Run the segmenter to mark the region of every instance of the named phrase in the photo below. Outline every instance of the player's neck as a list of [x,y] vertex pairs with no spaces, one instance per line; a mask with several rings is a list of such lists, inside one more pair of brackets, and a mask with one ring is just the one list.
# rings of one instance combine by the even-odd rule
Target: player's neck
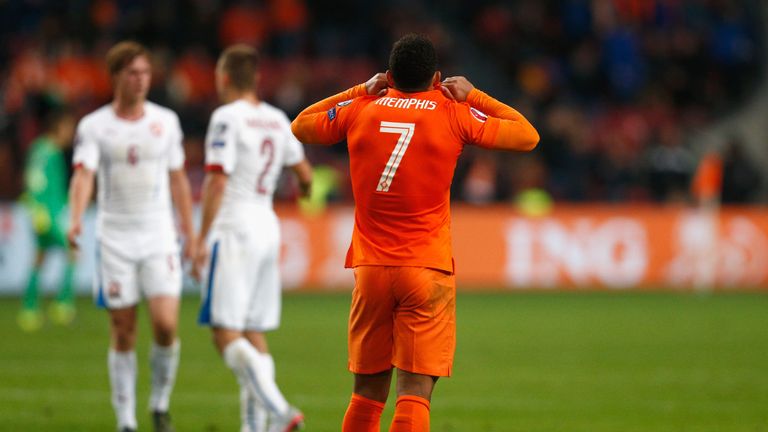
[[401,93],[407,94],[414,93],[421,93],[433,90],[435,89],[433,87],[429,87],[421,89],[412,89],[404,90],[406,89],[401,89],[395,86],[394,89],[395,90]]
[[228,94],[227,103],[242,100],[250,103],[255,105],[261,102],[257,95],[253,92],[239,92],[233,91]]
[[129,101],[122,98],[115,98],[112,104],[113,109],[115,113],[119,118],[131,121],[138,120],[144,116],[144,99],[138,99],[134,101]]

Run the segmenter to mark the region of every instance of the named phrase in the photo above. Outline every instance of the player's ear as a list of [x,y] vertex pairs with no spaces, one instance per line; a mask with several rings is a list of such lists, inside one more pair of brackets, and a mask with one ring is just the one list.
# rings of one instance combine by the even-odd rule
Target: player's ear
[[433,76],[433,82],[432,80],[433,88],[436,89],[440,89],[441,87],[441,73],[440,71],[436,71]]
[[394,80],[392,74],[390,70],[387,70],[386,72],[386,76],[388,87],[393,88],[395,88]]

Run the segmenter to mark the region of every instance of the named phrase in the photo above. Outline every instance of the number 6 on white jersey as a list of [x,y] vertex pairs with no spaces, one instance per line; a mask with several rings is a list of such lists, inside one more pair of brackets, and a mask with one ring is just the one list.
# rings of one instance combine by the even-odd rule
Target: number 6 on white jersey
[[385,133],[389,133],[400,134],[398,141],[382,173],[376,190],[380,192],[388,192],[398,167],[406,151],[413,136],[416,124],[412,123],[390,122],[382,121],[380,127],[380,132]]

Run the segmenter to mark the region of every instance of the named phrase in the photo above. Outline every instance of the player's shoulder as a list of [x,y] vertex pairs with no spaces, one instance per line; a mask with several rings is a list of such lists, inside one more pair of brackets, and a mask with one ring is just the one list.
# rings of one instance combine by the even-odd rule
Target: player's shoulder
[[147,114],[151,117],[158,117],[163,120],[174,121],[178,122],[179,118],[176,112],[171,109],[166,107],[150,101],[145,101],[145,107]]
[[264,114],[274,118],[279,119],[282,121],[290,122],[289,121],[287,114],[281,109],[267,102],[263,101],[259,103],[258,107]]
[[359,107],[365,106],[379,99],[384,96],[372,95],[363,95],[355,98],[344,101],[338,103],[337,106],[361,106]]
[[211,117],[213,119],[219,119],[219,120],[230,117],[233,117],[239,114],[242,110],[240,106],[237,101],[222,105],[218,107],[212,112]]
[[483,112],[476,108],[472,107],[469,103],[465,102],[460,102],[452,100],[446,98],[447,103],[446,105],[447,109],[448,109],[457,115],[473,120],[480,123],[484,123],[488,120],[489,116]]
[[46,142],[45,138],[39,137],[30,144],[29,150],[27,156],[27,160],[31,162],[39,162],[46,157],[46,156],[50,151]]
[[290,131],[290,120],[287,114],[281,109],[267,102],[261,101],[257,107],[259,111],[260,117],[269,121],[271,128],[278,124],[280,128]]
[[344,111],[347,118],[356,118],[359,112],[366,107],[379,98],[377,95],[364,95],[339,102],[327,111],[328,118],[332,121],[343,111]]
[[112,111],[111,105],[107,104],[89,113],[82,117],[79,123],[80,127],[84,128],[88,128],[96,125],[103,124],[110,121],[112,117]]
[[274,114],[284,114],[284,112],[279,108],[265,101],[260,101],[256,106],[257,108],[269,113]]

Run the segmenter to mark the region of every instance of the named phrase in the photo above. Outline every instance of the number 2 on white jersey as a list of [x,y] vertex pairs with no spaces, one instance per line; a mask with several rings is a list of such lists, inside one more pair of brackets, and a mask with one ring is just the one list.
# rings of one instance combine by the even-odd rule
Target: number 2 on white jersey
[[394,149],[391,154],[389,159],[382,173],[376,190],[380,192],[388,192],[399,165],[406,151],[413,136],[416,124],[412,123],[390,122],[382,121],[380,127],[380,132],[387,133],[399,134],[400,136]]

